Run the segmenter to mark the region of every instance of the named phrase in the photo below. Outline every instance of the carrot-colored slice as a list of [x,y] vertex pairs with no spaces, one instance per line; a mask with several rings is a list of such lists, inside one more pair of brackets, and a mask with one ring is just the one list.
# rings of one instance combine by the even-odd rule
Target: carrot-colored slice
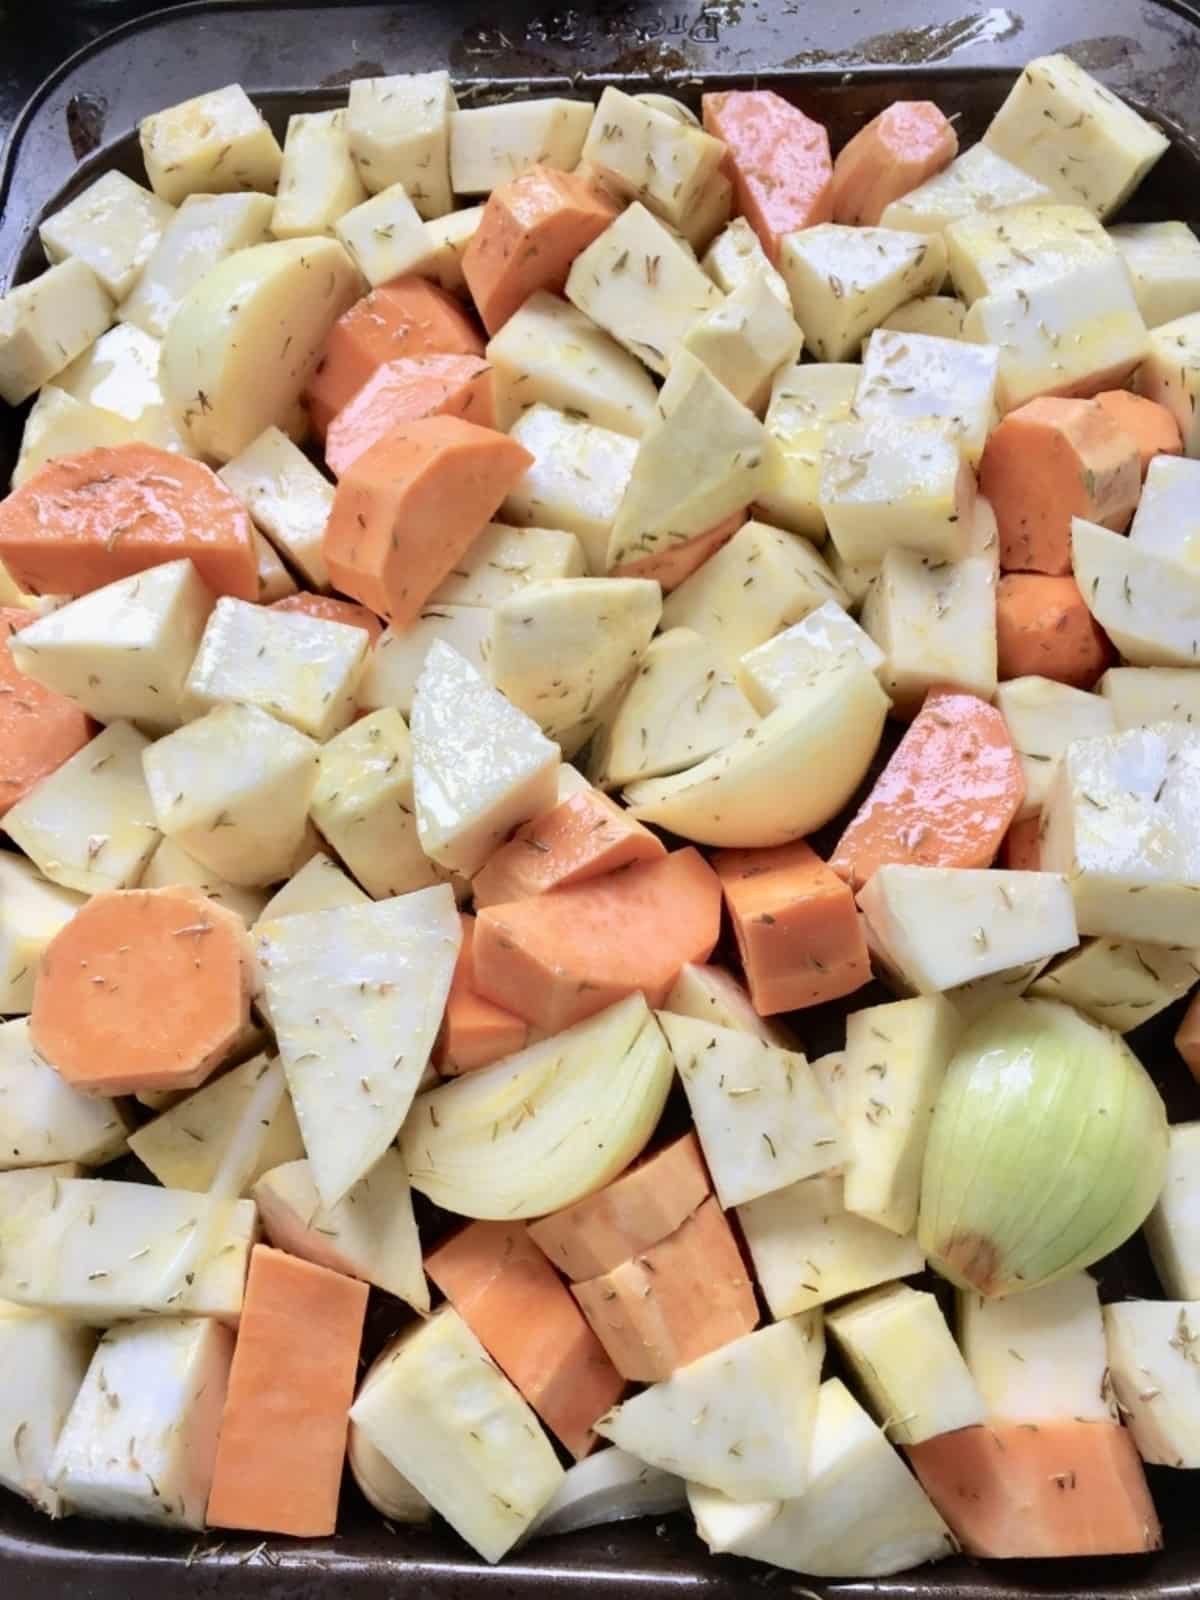
[[928,101],[899,101],[888,107],[858,132],[838,154],[833,171],[833,216],[836,223],[876,226],[887,206],[942,170],[957,153],[958,139],[953,125],[936,105]]
[[1096,394],[1095,401],[1117,426],[1133,440],[1138,450],[1143,481],[1154,457],[1159,454],[1180,455],[1183,447],[1179,426],[1171,412],[1158,403],[1125,390],[1113,390]]
[[729,149],[723,168],[734,183],[736,210],[749,221],[773,264],[778,264],[780,246],[786,233],[832,220],[832,163],[827,130],[771,90],[739,90],[705,94],[702,100],[704,129],[724,141]]
[[480,995],[475,988],[473,952],[475,917],[461,913],[462,940],[447,1002],[443,1025],[435,1053],[435,1064],[442,1074],[452,1076],[486,1066],[523,1048],[527,1040],[528,1026],[523,1019]]
[[73,701],[27,677],[17,669],[7,643],[12,634],[37,618],[32,610],[0,607],[0,818],[42,779],[52,773],[88,742],[96,728]]
[[1000,865],[1009,871],[1040,871],[1042,818],[1035,815],[1012,823],[1005,836],[1000,853]]
[[545,816],[520,827],[511,841],[499,848],[472,881],[476,909],[542,894],[550,890],[599,877],[636,862],[658,859],[667,853],[660,839],[599,791],[590,789],[568,797]]
[[432,354],[391,360],[375,372],[330,423],[325,440],[326,463],[337,478],[343,476],[352,462],[392,429],[404,423],[439,414],[463,417],[489,429],[496,425],[494,385],[491,367],[478,355]]
[[1039,573],[1008,573],[997,584],[997,637],[999,678],[1005,680],[1029,675],[1046,677],[1081,689],[1090,689],[1117,657],[1106,635],[1093,618],[1073,576],[1054,577]]

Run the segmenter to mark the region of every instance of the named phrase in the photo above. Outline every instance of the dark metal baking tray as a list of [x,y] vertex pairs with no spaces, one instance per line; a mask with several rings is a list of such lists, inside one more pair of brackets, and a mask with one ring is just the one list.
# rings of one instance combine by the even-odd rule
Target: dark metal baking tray
[[[42,268],[36,221],[111,165],[139,175],[135,128],[140,116],[209,88],[240,80],[281,131],[289,112],[338,104],[351,77],[449,66],[464,104],[519,90],[595,94],[606,82],[636,88],[664,86],[694,102],[705,86],[776,88],[830,127],[836,146],[893,98],[927,95],[959,116],[963,142],[974,141],[1027,58],[1061,48],[1164,125],[1175,143],[1137,198],[1135,216],[1200,218],[1200,7],[1174,0],[1015,0],[1012,7],[972,8],[957,0],[735,0],[548,8],[525,0],[489,7],[481,3],[269,5],[218,0],[182,6],[124,24],[74,56],[39,89],[14,126],[0,170],[0,284],[22,281]],[[0,1496],[0,1596],[5,1600],[275,1600],[459,1600],[491,1595],[509,1600],[577,1600],[580,1594],[731,1600],[758,1590],[901,1600],[1011,1600],[1027,1595],[1177,1600],[1200,1593],[1200,1519],[1196,1509],[1197,1475],[1152,1468],[1153,1487],[1168,1537],[1162,1554],[1109,1561],[977,1565],[961,1559],[878,1582],[812,1583],[730,1558],[709,1558],[681,1517],[610,1527],[529,1546],[495,1569],[475,1560],[443,1526],[390,1533],[347,1484],[339,1537],[310,1543],[237,1536],[202,1541],[77,1519],[52,1525],[9,1496]],[[1173,1120],[1200,1117],[1200,1093],[1172,1049],[1178,1006],[1135,1034],[1133,1043],[1163,1086]],[[1157,1290],[1141,1245],[1134,1242],[1100,1269],[1105,1298]],[[816,1052],[838,1042],[839,1016],[825,1012],[794,1018],[801,1041]],[[19,445],[20,412],[0,415],[0,468],[6,481]],[[372,1303],[371,1336],[377,1342],[400,1321],[400,1308],[379,1297]]]

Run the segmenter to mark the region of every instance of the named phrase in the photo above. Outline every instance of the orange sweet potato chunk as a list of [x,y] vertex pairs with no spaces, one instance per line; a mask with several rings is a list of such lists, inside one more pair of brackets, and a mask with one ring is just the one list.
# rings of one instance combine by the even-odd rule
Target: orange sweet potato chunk
[[1007,870],[1018,871],[1040,871],[1042,818],[1038,815],[1013,822],[1005,836],[1000,853],[1000,865]]
[[528,1026],[524,1020],[481,996],[475,988],[473,956],[475,917],[460,912],[463,936],[449,993],[442,1030],[435,1053],[435,1062],[439,1071],[450,1077],[488,1065],[523,1048],[528,1037]]
[[1096,394],[1095,401],[1117,426],[1133,440],[1138,450],[1143,481],[1151,462],[1157,454],[1178,455],[1182,453],[1182,439],[1178,423],[1165,406],[1125,390],[1111,390]]
[[957,154],[958,140],[954,127],[936,105],[928,101],[898,101],[886,109],[865,126],[842,148],[833,166],[833,218],[840,224],[876,226],[887,206],[941,171]]
[[1117,657],[1106,635],[1093,618],[1073,577],[1054,577],[1038,573],[1010,573],[1002,576],[997,586],[997,635],[999,679],[1003,680],[1035,674],[1082,689],[1090,689]]
[[18,670],[6,642],[14,633],[34,620],[36,613],[19,608],[0,608],[0,805],[0,818],[42,779],[54,771],[86,744],[94,733],[94,725],[72,700],[38,683]]
[[777,264],[783,237],[790,232],[832,220],[832,163],[827,130],[771,90],[739,90],[705,94],[702,99],[703,124],[707,132],[724,141],[729,149],[723,169],[733,182],[737,212],[748,219],[773,264]]
[[1181,1021],[1175,1036],[1175,1043],[1177,1050],[1195,1079],[1200,1083],[1200,992],[1193,996]]
[[355,459],[392,429],[404,423],[439,414],[463,417],[488,429],[495,426],[495,400],[492,370],[485,360],[474,355],[434,354],[396,359],[379,368],[334,418],[326,432],[325,451],[327,466],[340,479]]
[[627,562],[612,570],[611,576],[643,578],[658,581],[665,595],[677,587],[732,538],[747,521],[747,512],[739,511],[702,533],[662,551]]

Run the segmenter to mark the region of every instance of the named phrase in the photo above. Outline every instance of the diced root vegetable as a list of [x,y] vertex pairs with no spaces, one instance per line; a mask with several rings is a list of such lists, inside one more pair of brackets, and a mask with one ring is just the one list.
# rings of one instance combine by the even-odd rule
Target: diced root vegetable
[[483,1067],[521,1050],[527,1041],[528,1025],[524,1019],[480,995],[475,988],[473,952],[475,917],[463,914],[461,918],[463,937],[447,1002],[443,1026],[435,1052],[438,1071],[447,1076],[454,1076]]
[[1052,577],[1037,573],[1008,573],[1002,576],[996,589],[996,620],[999,676],[1002,680],[1036,675],[1082,689],[1091,689],[1112,662],[1113,650],[1105,634],[1093,618],[1076,581],[1072,576]]
[[38,783],[86,744],[93,730],[87,714],[65,696],[28,677],[18,669],[7,641],[35,620],[34,612],[7,606],[0,610],[0,738],[4,751],[4,770],[0,780],[0,818]]
[[953,125],[933,102],[904,100],[891,105],[860,130],[840,151],[833,170],[832,201],[835,222],[871,226],[878,224],[887,206],[936,175],[958,152],[958,139]]
[[773,91],[755,90],[706,94],[702,101],[704,127],[728,146],[726,161],[734,180],[737,211],[748,219],[771,262],[777,264],[784,235],[831,219],[833,168],[827,130]]

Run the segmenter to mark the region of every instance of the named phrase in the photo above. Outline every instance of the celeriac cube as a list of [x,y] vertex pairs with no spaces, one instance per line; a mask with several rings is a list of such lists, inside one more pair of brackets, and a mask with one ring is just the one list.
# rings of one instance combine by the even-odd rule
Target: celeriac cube
[[[431,606],[444,610],[452,606],[490,609],[534,582],[583,576],[585,568],[582,545],[575,535],[562,530],[533,527],[516,528],[490,522],[472,543],[465,555],[431,597]],[[509,329],[522,312],[505,324]]]
[[1186,223],[1177,221],[1120,224],[1109,229],[1109,236],[1129,268],[1138,305],[1148,328],[1152,329],[1200,310],[1200,243]]
[[963,555],[975,497],[975,478],[954,440],[937,421],[918,422],[878,416],[867,420],[832,422],[826,430],[821,462],[819,502],[834,544],[845,559],[855,563],[881,561],[888,550],[897,545],[940,561],[955,561]]
[[719,1200],[726,1210],[840,1165],[844,1156],[840,1127],[804,1055],[771,1046],[754,1035],[668,1012],[657,1013],[674,1057]]
[[441,217],[453,208],[449,160],[450,124],[457,105],[448,71],[437,71],[353,80],[350,84],[346,125],[351,151],[366,190],[374,194],[400,182],[423,218]]
[[940,232],[959,219],[1014,206],[1049,202],[1055,198],[1053,187],[1026,172],[982,142],[965,149],[941,171],[884,208],[881,225],[918,232]]
[[251,529],[251,536],[256,558],[258,590],[257,600],[260,605],[270,605],[280,599],[298,593],[298,586],[273,547],[256,527]]
[[958,299],[947,295],[925,295],[906,302],[882,320],[879,329],[946,339],[961,340],[966,307]]
[[47,1480],[58,1438],[84,1379],[96,1340],[91,1331],[54,1316],[0,1301],[0,1484],[52,1517],[62,1517],[64,1509],[60,1495]]
[[1047,966],[1050,957],[1033,960],[945,990],[945,997],[954,1007],[965,1025],[969,1025],[1001,1003],[1027,992],[1031,984]]
[[0,852],[0,1015],[11,1017],[31,1010],[37,968],[45,947],[83,904],[81,896],[47,881],[38,873],[32,863],[16,852]]
[[357,687],[366,662],[368,638],[365,629],[296,612],[279,612],[225,596],[219,598],[205,627],[185,685],[185,702],[194,716],[231,701],[260,707],[312,738],[322,742],[348,725],[355,716]]
[[897,714],[909,718],[918,711],[927,691],[937,683],[957,686],[990,700],[997,687],[996,578],[994,562],[980,556],[958,561],[936,561],[907,549],[893,547],[885,552],[878,578],[865,597],[862,610],[862,626],[886,657],[878,675],[885,690],[892,698]]
[[691,628],[670,628],[649,642],[636,675],[598,739],[589,770],[595,783],[613,789],[641,779],[685,770],[744,736],[759,721],[753,707],[738,687],[715,645]]
[[112,1519],[144,1521],[163,1526],[203,1530],[233,1349],[233,1335],[218,1323],[200,1318],[166,1318],[135,1322],[111,1330],[102,1337],[59,1437],[49,1475],[69,1511]]
[[1111,704],[1100,696],[1040,676],[1026,676],[1001,683],[995,693],[995,702],[1004,717],[1016,753],[1020,761],[1026,794],[1016,820],[1033,817],[1041,812],[1049,793],[1056,760],[1073,740],[1116,732],[1117,724]]
[[268,900],[265,892],[240,887],[226,880],[189,855],[174,839],[164,837],[160,840],[139,881],[139,887],[149,889],[181,885],[199,887],[207,896],[236,913],[250,926],[257,918]]
[[76,399],[125,419],[133,425],[129,436],[190,456],[193,452],[172,421],[164,402],[158,376],[161,342],[133,323],[119,323],[105,333],[88,350],[58,376],[57,386]]
[[960,1354],[934,1295],[899,1283],[853,1300],[827,1313],[826,1326],[867,1397],[883,1431],[897,1443],[910,1445],[984,1421],[984,1402]]
[[60,373],[111,325],[113,312],[110,298],[89,266],[74,256],[0,297],[0,398],[15,406]]
[[849,656],[859,659],[872,671],[878,672],[885,660],[883,651],[837,602],[830,600],[804,618],[743,655],[737,674],[738,684],[756,711],[764,715],[783,703],[794,688],[818,675],[834,660]]
[[452,188],[457,195],[486,194],[512,180],[535,164],[563,171],[572,171],[581,157],[594,111],[590,102],[552,97],[519,100],[453,112],[450,121],[450,172]]
[[304,839],[309,801],[317,774],[319,746],[302,734],[254,706],[236,704],[219,707],[159,741],[147,751],[144,764],[151,805],[147,808],[163,832],[210,870],[242,887],[266,886],[287,876]]
[[[833,543],[829,541],[822,549],[831,571],[847,595],[847,607],[852,610],[860,609],[874,582],[879,578],[880,562],[849,562],[842,557]],[[980,503],[977,496],[976,505]]]
[[185,718],[185,683],[215,600],[189,559],[154,567],[87,593],[32,623],[11,638],[10,649],[20,670],[43,685],[71,698],[98,721],[128,720],[155,735],[179,726]]
[[682,338],[699,317],[722,302],[723,295],[701,269],[689,246],[636,200],[575,259],[565,285],[566,298],[658,374],[666,376]]
[[795,315],[809,348],[818,360],[840,362],[854,356],[865,337],[894,309],[915,297],[937,291],[946,273],[946,246],[939,235],[911,233],[890,228],[853,227],[824,222],[785,236],[778,264],[790,291]]
[[735,674],[744,654],[832,599],[839,604],[846,598],[822,557],[807,540],[757,521],[749,522],[664,600],[663,628],[690,627],[717,646],[730,672]]
[[983,296],[1027,290],[1070,274],[1076,266],[1114,254],[1115,246],[1091,210],[1078,205],[1062,204],[1013,206],[998,215],[987,212],[965,216],[946,228],[949,274],[956,292],[968,307]]
[[428,273],[435,247],[422,219],[403,183],[394,183],[344,213],[334,225],[334,232],[371,286],[377,286],[401,275]]
[[600,96],[581,154],[582,159],[622,200],[637,200],[671,225],[682,228],[711,177],[716,173],[724,154],[724,144],[703,130],[609,85]]
[[[332,858],[319,851],[305,862],[301,868],[267,900],[255,923],[266,923],[296,914],[369,904],[370,898]],[[261,1004],[262,996],[255,998]]]
[[411,714],[415,687],[432,643],[440,639],[454,649],[483,676],[488,678],[493,626],[493,610],[479,606],[430,602],[413,623],[401,629],[386,628],[369,652],[357,695],[359,706],[369,710],[396,708],[407,717]]
[[738,401],[758,414],[765,408],[775,371],[798,360],[804,339],[788,308],[783,306],[763,274],[754,274],[727,295],[725,302],[698,319],[684,337],[681,348],[699,359]]
[[1047,871],[1068,874],[1080,932],[1116,939],[1200,947],[1200,827],[1194,802],[1195,785],[1200,779],[1200,734],[1181,724],[1163,723],[1075,742],[1061,755],[1045,808],[1040,862]]
[[1035,997],[1061,1000],[1118,1032],[1126,1033],[1142,1025],[1192,989],[1200,975],[1200,952],[1191,949],[1097,939],[1088,941],[1059,959],[1032,984],[1028,992]]
[[310,807],[313,820],[370,895],[376,899],[403,894],[441,882],[445,875],[423,852],[418,838],[414,807],[412,750],[409,732],[398,709],[381,709],[355,722],[322,749],[317,780]]
[[[774,1018],[760,1018],[754,1009],[748,993],[738,980],[719,967],[689,963],[684,966],[677,981],[668,994],[663,1008],[667,1011],[743,1032],[785,1049],[794,1049],[795,1041],[789,1031]],[[820,1063],[812,1062],[814,1072]]]
[[130,292],[172,215],[172,207],[119,171],[111,169],[39,226],[39,236],[48,261],[53,265],[69,258],[77,258],[90,267],[110,296],[118,302]]
[[1161,555],[1134,540],[1077,517],[1072,522],[1072,554],[1075,579],[1090,611],[1130,665],[1192,667],[1200,658],[1200,570],[1193,570],[1178,559]]
[[116,720],[7,811],[1,827],[52,882],[86,894],[133,886],[158,842],[159,830],[142,768],[142,754],[150,742],[129,724]]
[[1188,724],[1200,724],[1200,675],[1188,668],[1151,668],[1118,667],[1107,670],[1096,688],[1112,708],[1115,728],[1121,731],[1164,721],[1176,721]]
[[767,483],[757,494],[757,504],[764,515],[782,527],[821,542],[827,525],[820,503],[821,455],[828,425],[850,418],[862,369],[856,364],[819,363],[782,368],[774,380],[765,420],[767,435]]
[[323,533],[333,504],[334,488],[300,450],[278,427],[270,427],[218,471],[223,483],[243,502],[256,524],[297,568],[315,589],[329,589],[329,580],[322,550]]
[[1170,1127],[1166,1176],[1160,1196],[1145,1224],[1145,1236],[1157,1274],[1167,1295],[1181,1300],[1200,1297],[1200,1122],[1184,1122]]
[[274,203],[268,194],[189,195],[168,222],[161,238],[131,293],[118,308],[118,321],[132,324],[159,340],[186,294],[212,266],[229,254],[267,239]]
[[1078,939],[1070,884],[1055,871],[995,873],[991,871],[888,864],[877,869],[858,896],[872,953],[906,986],[920,994],[935,994],[964,983],[1073,948]]
[[983,136],[985,145],[1049,186],[1066,203],[1083,204],[1102,218],[1120,208],[1169,145],[1163,134],[1064,54],[1042,56],[1028,63]]
[[462,256],[478,228],[483,216],[484,205],[477,205],[448,212],[444,216],[427,220],[427,230],[432,246],[432,253],[426,266],[425,275],[432,277],[448,292],[462,294],[467,291],[462,268]]
[[1111,1383],[1124,1419],[1144,1461],[1184,1469],[1200,1467],[1200,1388],[1196,1381],[1196,1367],[1200,1352],[1200,1300],[1129,1300],[1104,1306]]
[[718,232],[728,224],[733,207],[733,184],[723,170],[719,169],[711,174],[697,196],[695,203],[684,217],[679,226],[680,235],[698,257],[706,250]]
[[819,1176],[795,1183],[736,1208],[762,1293],[776,1318],[807,1310],[870,1287],[922,1271],[926,1261],[912,1236],[901,1236],[845,1209],[842,1176]]
[[986,1421],[1036,1425],[1069,1419],[1100,1422],[1116,1420],[1107,1377],[1105,1338],[1097,1285],[1087,1273],[1081,1272],[997,1300],[964,1290],[958,1295],[958,1336],[969,1371],[983,1397]]
[[556,527],[575,534],[583,547],[589,572],[599,577],[606,573],[612,528],[627,487],[638,450],[637,440],[538,403],[523,413],[510,430],[510,435],[536,458],[506,497],[501,513],[519,525]]
[[139,434],[134,425],[113,413],[74,398],[53,384],[47,384],[40,391],[24,422],[19,455],[11,477],[12,488],[18,488],[42,466],[58,458],[101,447],[115,447],[132,441]]
[[1139,393],[1165,406],[1173,415],[1180,428],[1185,454],[1191,457],[1200,456],[1200,312],[1195,312],[1155,328],[1149,338],[1149,349],[1136,377],[1136,387]]
[[266,121],[240,85],[234,84],[200,95],[142,118],[138,131],[144,164],[154,194],[175,206],[195,192],[207,195],[243,190],[274,191],[279,178],[282,152]]
[[967,460],[977,466],[993,419],[999,351],[992,347],[920,334],[875,330],[864,345],[861,377],[852,407],[859,418],[941,419]]
[[109,1098],[85,1095],[71,1087],[34,1047],[26,1016],[0,1023],[0,1170],[38,1167],[64,1161],[100,1167],[125,1152],[127,1125],[116,1102]]
[[1130,542],[1139,548],[1180,563],[1194,570],[1200,569],[1200,461],[1158,454],[1150,461],[1139,502],[1129,531]]
[[656,417],[657,389],[642,364],[569,302],[540,290],[529,297],[487,344],[487,358],[509,405],[526,408],[539,402],[629,437],[639,437]]
[[709,277],[726,294],[732,293],[758,275],[764,279],[773,294],[790,313],[791,300],[787,285],[782,276],[771,263],[756,233],[744,216],[732,220],[709,246],[702,259],[701,265]]
[[367,197],[351,155],[344,108],[330,111],[293,114],[288,120],[271,229],[276,239],[330,234],[336,221]]

